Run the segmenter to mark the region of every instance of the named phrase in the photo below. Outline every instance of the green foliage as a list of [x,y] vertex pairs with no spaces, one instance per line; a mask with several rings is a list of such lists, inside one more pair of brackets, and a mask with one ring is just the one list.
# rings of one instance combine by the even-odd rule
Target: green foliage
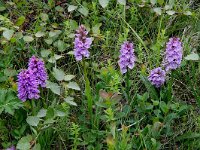
[[0,115],[4,110],[4,112],[9,114],[14,115],[15,108],[16,109],[18,109],[23,106],[21,102],[17,99],[14,92],[10,89],[8,90],[0,89]]
[[[200,129],[199,109],[200,101],[200,90],[199,86],[200,80],[199,49],[200,5],[198,1],[150,0],[97,0],[93,1],[73,0],[69,1],[39,0],[15,0],[11,1],[0,1],[0,130],[0,149],[5,149],[13,145],[22,150],[31,149],[35,150],[46,149],[88,149],[131,150],[186,149],[200,149],[199,139]],[[40,89],[40,98],[36,100],[29,100],[23,103],[17,98],[17,75],[22,68],[27,68],[27,61],[33,54],[44,59],[48,74],[47,88]],[[167,41],[171,36],[179,36],[183,44],[183,60],[180,68],[169,74],[164,85],[159,89],[152,86],[147,78],[150,70],[161,65]],[[75,31],[80,24],[84,24],[93,41],[90,50],[90,57],[82,62],[76,62],[73,55]],[[126,40],[133,41],[137,60],[134,69],[129,71],[129,75],[125,76],[120,73],[117,61],[119,54],[120,45]]]

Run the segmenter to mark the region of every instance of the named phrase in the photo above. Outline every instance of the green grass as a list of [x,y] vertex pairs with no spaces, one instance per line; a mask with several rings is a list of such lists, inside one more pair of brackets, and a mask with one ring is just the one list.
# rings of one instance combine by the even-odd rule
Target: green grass
[[[0,129],[0,149],[5,149],[14,144],[19,149],[28,149],[22,143],[26,143],[28,148],[43,149],[96,149],[122,150],[143,149],[151,150],[162,149],[200,149],[199,141],[200,127],[199,109],[200,103],[200,72],[199,60],[186,60],[185,57],[192,53],[199,54],[200,3],[196,1],[185,0],[175,1],[154,1],[128,0],[125,6],[114,0],[110,0],[104,9],[98,1],[102,0],[85,1],[81,0],[61,1],[45,0],[41,1],[37,0],[14,0],[12,1],[0,1]],[[39,100],[32,100],[21,103],[17,96],[17,75],[22,68],[27,68],[28,60],[33,54],[44,60],[48,72],[49,80],[48,87],[40,90],[42,95]],[[167,41],[172,36],[180,37],[183,45],[183,59],[180,67],[168,75],[166,83],[159,89],[154,88],[147,79],[150,70],[161,65]],[[76,62],[72,54],[75,30],[83,23],[89,32],[89,36],[93,38],[92,46],[89,50],[91,55],[89,59],[84,59],[84,64]],[[137,60],[134,69],[129,70],[129,75],[122,75],[119,70],[118,61],[120,46],[126,40],[133,42]],[[28,116],[33,116],[37,121],[38,117],[40,122],[35,121],[31,123],[26,120]],[[58,80],[56,76],[61,77],[63,73],[67,79]],[[7,30],[11,31],[10,35],[4,35]],[[176,13],[167,12],[167,7]],[[75,10],[69,12],[70,7]],[[58,68],[58,72],[52,68]],[[41,113],[39,117],[37,112]]]

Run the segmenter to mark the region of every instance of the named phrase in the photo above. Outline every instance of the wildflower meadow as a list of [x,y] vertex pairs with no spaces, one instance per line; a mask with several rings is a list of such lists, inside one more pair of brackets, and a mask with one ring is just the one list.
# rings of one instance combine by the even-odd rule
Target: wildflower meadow
[[93,0],[1,0],[0,4],[0,150],[137,150],[200,150],[200,60],[199,56],[200,50],[200,2],[195,0]]

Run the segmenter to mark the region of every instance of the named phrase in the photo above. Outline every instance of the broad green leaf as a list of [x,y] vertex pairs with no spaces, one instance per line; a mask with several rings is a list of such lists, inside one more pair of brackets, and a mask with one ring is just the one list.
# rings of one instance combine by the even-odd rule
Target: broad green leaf
[[46,34],[44,32],[40,31],[39,31],[34,35],[37,37],[42,37]]
[[6,10],[6,7],[2,6],[0,6],[0,12]]
[[119,4],[124,5],[126,5],[126,0],[117,0]]
[[162,13],[162,11],[160,7],[156,7],[158,8],[153,8],[154,12],[155,12],[159,15],[163,14]]
[[8,40],[10,40],[12,37],[14,33],[14,30],[7,30],[9,29],[5,30],[4,29],[3,36],[4,37]]
[[78,7],[79,6],[69,5],[68,8],[68,12],[70,12],[76,10]]
[[104,8],[108,5],[109,1],[110,0],[99,0],[100,5]]
[[187,60],[189,60],[198,61],[199,59],[199,55],[195,53],[193,53],[188,55],[184,58]]
[[42,20],[43,21],[47,21],[49,18],[47,14],[45,13],[41,13],[40,16]]
[[67,87],[71,89],[78,90],[80,91],[80,88],[76,82],[69,82],[67,85]]
[[59,81],[65,80],[64,79],[65,75],[64,71],[61,70],[56,68],[53,68],[53,74],[55,78]]
[[76,106],[78,105],[73,101],[74,99],[74,98],[69,96],[65,98],[64,97],[64,101],[71,105]]
[[86,17],[87,17],[89,12],[87,8],[86,7],[82,7],[77,10]]
[[43,108],[41,109],[40,110],[37,115],[37,117],[41,118],[46,116],[46,114],[47,110]]
[[70,27],[72,30],[76,30],[78,27],[78,23],[74,20],[70,19],[69,22]]
[[15,33],[15,38],[18,39],[18,40],[23,38],[23,36],[22,32],[19,32]]
[[31,36],[24,36],[23,38],[25,42],[31,42],[35,39]]
[[41,147],[39,143],[35,144],[35,146],[31,149],[34,150],[41,150]]
[[164,0],[157,0],[157,1],[161,6],[164,2]]
[[26,135],[28,136],[23,137],[19,140],[17,145],[17,149],[22,150],[29,150],[31,148],[31,144],[30,146],[32,140],[32,136],[30,135]]
[[64,79],[65,81],[69,81],[73,79],[75,76],[73,75],[65,75]]
[[68,45],[64,44],[66,43],[60,40],[59,40],[55,42],[54,41],[54,46],[58,48],[58,51],[62,52],[66,50],[67,46]]
[[53,39],[51,38],[47,38],[49,39],[44,39],[45,42],[49,45],[51,45],[53,43]]
[[56,83],[55,83],[48,81],[47,82],[47,88],[50,88],[52,92],[58,95],[60,95],[61,91],[61,87]]
[[51,52],[50,50],[41,50],[41,56],[44,57],[48,57]]
[[29,125],[32,126],[37,126],[39,122],[39,117],[35,116],[28,116],[26,120]]
[[176,12],[172,10],[169,10],[165,12],[169,15],[174,15]]
[[63,32],[60,30],[54,30],[49,32],[49,37],[53,37],[57,36]]
[[64,12],[64,11],[63,7],[59,6],[57,6],[56,5],[55,10],[59,12]]

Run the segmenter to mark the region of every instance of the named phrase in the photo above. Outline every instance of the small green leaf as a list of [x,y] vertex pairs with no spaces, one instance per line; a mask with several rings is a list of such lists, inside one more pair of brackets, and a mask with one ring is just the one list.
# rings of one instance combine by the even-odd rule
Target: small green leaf
[[59,6],[57,6],[56,5],[55,10],[59,12],[64,12],[64,11],[63,7]]
[[69,82],[67,85],[67,87],[71,89],[78,90],[80,91],[80,88],[76,82]]
[[49,45],[51,45],[53,43],[53,39],[51,38],[47,38],[49,39],[44,39],[45,42]]
[[47,110],[42,108],[42,110],[41,108],[37,115],[37,117],[41,118],[46,116],[46,114]]
[[31,36],[24,36],[23,38],[25,42],[31,42],[35,39]]
[[17,145],[17,149],[22,150],[29,150],[31,147],[30,143],[32,139],[32,136],[31,135],[27,135],[27,136],[21,138],[18,143]]
[[37,37],[42,37],[46,34],[44,32],[40,31],[39,31],[34,35]]
[[61,110],[56,110],[56,116],[62,117],[67,115],[66,112],[60,111]]
[[43,21],[47,21],[49,18],[47,14],[45,13],[41,13],[40,16]]
[[12,37],[14,33],[14,30],[7,30],[9,29],[5,30],[4,29],[3,36],[4,37],[8,40],[10,40]]
[[6,10],[6,7],[2,6],[0,6],[0,12]]
[[160,7],[156,7],[158,8],[153,8],[154,12],[155,12],[159,15],[163,14],[162,13],[162,11]]
[[70,55],[74,55],[74,51],[70,51],[66,54]]
[[41,150],[41,147],[39,143],[35,144],[35,145],[32,150]]
[[89,12],[87,8],[86,7],[82,7],[77,10],[86,17],[87,17]]
[[100,28],[102,24],[103,23],[99,23],[97,24],[93,27],[92,28],[92,32],[95,34],[100,34]]
[[100,5],[104,8],[107,7],[107,6],[109,2],[109,0],[99,0]]
[[169,10],[165,12],[169,15],[174,15],[176,12],[172,10]]
[[16,70],[7,68],[5,70],[4,68],[4,73],[6,76],[11,77],[15,76],[17,74]]
[[54,46],[58,48],[58,51],[62,52],[66,50],[67,46],[68,45],[64,44],[66,43],[60,40],[59,40],[55,42],[54,41]]
[[29,125],[32,126],[37,126],[39,122],[39,117],[35,116],[28,116],[26,120]]
[[50,88],[52,92],[58,95],[60,95],[61,91],[61,87],[56,83],[55,83],[48,81],[47,82],[47,88]]
[[189,60],[198,61],[199,59],[199,55],[195,53],[193,53],[188,55],[184,58],[187,60]]
[[20,26],[24,23],[26,18],[24,16],[20,16],[17,20],[18,21],[14,24],[17,26]]
[[57,60],[63,57],[63,56],[55,54],[54,56],[56,60]]
[[41,50],[41,56],[44,57],[48,57],[51,52],[50,50]]
[[76,10],[78,7],[79,6],[69,5],[68,8],[68,12],[70,12]]
[[192,15],[192,13],[190,11],[186,11],[185,13],[184,11],[184,14],[190,16],[188,15]]
[[75,76],[73,75],[65,75],[64,79],[65,81],[69,81],[73,79]]
[[119,4],[124,5],[126,5],[126,0],[117,0]]
[[64,56],[54,54],[54,56],[53,56],[49,59],[47,60],[51,63],[55,63],[56,61],[57,60],[63,57]]
[[78,27],[78,23],[74,20],[70,19],[69,22],[70,27],[72,30],[76,30]]
[[73,101],[74,99],[74,98],[69,96],[65,98],[64,97],[64,101],[71,105],[76,106],[78,105]]
[[170,110],[169,109],[167,105],[164,101],[161,101],[160,103],[160,107],[163,112],[166,113]]
[[49,37],[53,37],[57,36],[63,32],[60,30],[54,30],[49,32]]
[[43,123],[49,125],[47,124],[52,124],[56,121],[52,119],[48,119],[44,121],[45,122]]
[[56,68],[53,68],[53,74],[55,78],[59,81],[65,80],[64,79],[65,75],[64,71],[61,70]]

